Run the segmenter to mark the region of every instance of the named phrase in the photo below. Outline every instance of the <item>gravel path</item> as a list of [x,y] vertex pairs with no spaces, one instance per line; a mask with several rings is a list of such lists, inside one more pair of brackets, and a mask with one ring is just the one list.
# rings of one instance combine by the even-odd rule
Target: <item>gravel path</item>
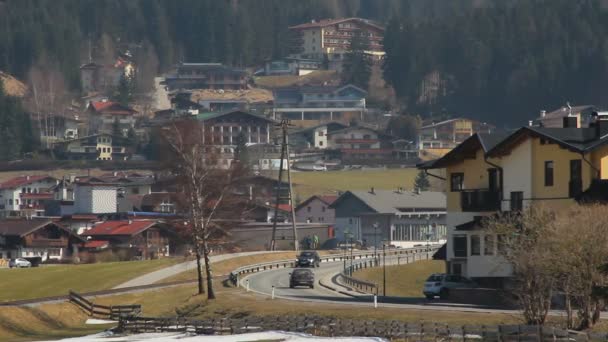
[[[189,270],[196,269],[196,260],[190,261],[178,264],[149,273],[130,280],[114,287],[113,289],[117,289],[129,287],[149,285]],[[255,252],[248,252],[225,254],[215,255],[210,257],[212,263],[230,259],[242,256],[246,256],[259,254],[272,253],[268,251],[259,251]]]

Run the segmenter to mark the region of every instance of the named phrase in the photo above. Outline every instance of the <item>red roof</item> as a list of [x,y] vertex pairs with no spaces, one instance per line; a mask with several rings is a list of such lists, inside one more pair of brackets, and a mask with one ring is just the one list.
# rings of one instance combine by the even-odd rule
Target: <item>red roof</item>
[[106,247],[109,243],[108,241],[102,240],[95,240],[93,241],[87,241],[84,246],[84,248],[102,248]]
[[356,18],[342,18],[340,19],[324,19],[312,22],[310,22],[290,27],[290,29],[301,29],[318,28],[333,25],[344,22],[351,21],[356,21],[372,26],[381,30],[385,30],[382,26],[376,23],[366,19]]
[[0,184],[0,190],[9,189],[13,189],[39,181],[46,179],[51,179],[55,180],[56,179],[47,175],[33,175],[31,176],[21,176],[10,179]]
[[278,206],[279,210],[285,211],[287,212],[291,212],[291,206],[288,204],[279,204]]
[[94,236],[98,235],[102,236],[109,235],[126,235],[131,236],[135,235],[157,223],[153,220],[140,220],[138,221],[106,221],[99,224],[95,226],[91,229],[82,233],[82,235],[89,236]]
[[331,205],[336,199],[337,201],[338,196],[334,195],[324,195],[322,196],[317,196],[320,200],[329,205]]
[[130,108],[122,105],[116,102],[108,101],[91,101],[91,107],[97,112],[107,114],[127,115],[131,115],[138,112]]

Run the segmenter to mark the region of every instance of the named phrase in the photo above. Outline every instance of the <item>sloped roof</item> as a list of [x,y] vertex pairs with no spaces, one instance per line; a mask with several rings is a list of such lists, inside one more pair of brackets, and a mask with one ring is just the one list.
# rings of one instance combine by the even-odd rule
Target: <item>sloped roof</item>
[[0,190],[17,188],[26,185],[47,179],[57,180],[55,178],[47,175],[34,175],[32,176],[21,176],[10,179],[4,182],[0,183]]
[[109,245],[109,241],[103,240],[94,240],[92,241],[87,241],[84,246],[84,248],[104,248],[108,246]]
[[105,114],[106,113],[110,114],[125,115],[131,115],[137,113],[137,111],[129,107],[123,105],[119,103],[110,101],[91,101],[90,106],[94,111]]
[[122,235],[131,236],[135,235],[157,224],[157,221],[153,220],[140,220],[136,221],[106,221],[94,226],[93,228],[83,233],[82,235],[87,236],[101,236],[114,235],[118,236]]
[[570,109],[564,106],[548,113],[546,113],[544,117],[541,116],[537,119],[542,120],[550,119],[567,117],[570,112],[574,114],[590,110],[593,111],[597,109],[597,107],[593,105],[581,105],[577,106],[574,106]]
[[251,113],[245,111],[237,110],[229,110],[231,111],[219,112],[214,112],[210,113],[200,114],[196,116],[198,120],[202,121],[206,121],[219,118],[233,114],[241,114],[249,116],[253,118],[257,119],[271,123],[275,123],[275,121],[269,118]]
[[458,162],[470,155],[475,153],[480,148],[482,148],[485,154],[506,139],[510,135],[503,133],[495,133],[491,134],[477,133],[468,138],[442,157],[437,159],[418,164],[417,167],[421,169],[430,169],[443,168],[455,162]]
[[317,21],[313,21],[289,27],[289,29],[296,29],[296,30],[300,29],[319,28],[337,24],[350,21],[357,21],[364,24],[371,26],[384,31],[384,27],[377,23],[373,21],[367,19],[352,17],[351,18],[329,19],[322,19]]
[[72,232],[61,225],[56,223],[49,219],[41,218],[34,218],[30,219],[8,219],[0,220],[0,235],[7,236],[15,236],[22,237],[31,233],[48,225],[53,225],[69,234],[71,236],[81,239],[80,237],[72,233]]
[[374,190],[373,193],[370,191],[348,191],[338,198],[330,207],[335,209],[342,200],[350,196],[356,197],[370,208],[373,212],[381,214],[393,214],[398,213],[399,209],[406,208],[414,209],[419,208],[426,208],[441,209],[446,208],[447,203],[445,194],[441,192],[422,192],[418,193],[406,191],[382,190]]
[[330,205],[334,203],[339,197],[340,196],[332,195],[313,195],[298,205],[295,209],[298,210],[306,205],[315,199],[317,199],[329,206]]

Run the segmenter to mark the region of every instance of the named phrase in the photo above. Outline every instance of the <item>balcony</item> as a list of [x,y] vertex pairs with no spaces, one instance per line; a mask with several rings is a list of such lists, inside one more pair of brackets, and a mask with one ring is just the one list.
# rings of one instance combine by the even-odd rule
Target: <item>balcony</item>
[[27,243],[27,247],[57,247],[61,248],[63,247],[67,247],[67,241],[63,239],[52,239],[39,238],[31,240]]
[[500,210],[501,205],[500,196],[500,192],[486,189],[478,189],[474,190],[465,190],[461,191],[461,208],[463,212],[473,212],[496,211]]
[[374,144],[379,142],[379,140],[377,139],[373,139],[353,138],[339,138],[341,139],[336,139],[335,142],[339,144]]

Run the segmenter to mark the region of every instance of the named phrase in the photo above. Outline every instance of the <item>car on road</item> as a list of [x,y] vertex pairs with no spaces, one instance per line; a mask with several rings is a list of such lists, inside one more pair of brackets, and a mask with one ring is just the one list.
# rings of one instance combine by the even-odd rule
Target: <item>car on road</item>
[[290,277],[289,286],[290,288],[294,288],[297,286],[307,286],[314,289],[314,284],[315,280],[314,278],[314,274],[311,270],[307,269],[295,269],[290,273]]
[[28,268],[32,266],[31,262],[23,258],[14,258],[16,259],[11,259],[9,262],[9,267],[12,268]]
[[304,251],[300,253],[300,254],[297,258],[296,263],[296,267],[319,267],[320,265],[321,259],[319,255],[316,251]]
[[468,278],[459,275],[439,274],[433,274],[425,281],[423,292],[427,299],[434,299],[437,295],[442,299],[448,299],[450,289],[459,288],[472,288],[477,287],[477,284]]

